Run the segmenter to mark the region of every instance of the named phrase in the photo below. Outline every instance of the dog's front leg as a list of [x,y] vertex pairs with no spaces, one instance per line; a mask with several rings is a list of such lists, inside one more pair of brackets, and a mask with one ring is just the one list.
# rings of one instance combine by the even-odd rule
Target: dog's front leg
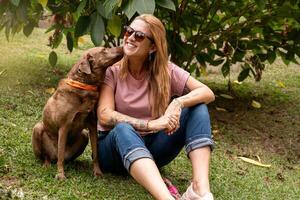
[[92,151],[93,159],[93,170],[94,176],[98,176],[97,177],[102,175],[102,173],[99,166],[98,156],[97,145],[97,132],[96,127],[93,127],[89,129],[90,131],[90,135],[89,133],[90,138]]
[[67,126],[66,126],[59,128],[58,139],[58,145],[57,166],[57,170],[58,170],[56,175],[56,179],[61,180],[62,180],[66,179],[64,171],[64,164],[65,152],[67,137],[69,128],[68,130]]

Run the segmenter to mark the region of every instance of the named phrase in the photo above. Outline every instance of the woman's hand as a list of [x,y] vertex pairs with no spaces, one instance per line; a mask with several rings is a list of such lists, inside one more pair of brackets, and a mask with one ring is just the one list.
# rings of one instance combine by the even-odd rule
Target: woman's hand
[[169,105],[165,112],[165,114],[159,118],[148,122],[148,127],[149,131],[144,132],[140,132],[141,136],[145,136],[145,135],[149,134],[163,130],[169,135],[173,134],[180,126],[180,125],[179,121],[182,109],[182,107],[183,107],[181,103],[178,99],[174,99]]
[[166,114],[157,119],[149,121],[148,123],[148,127],[150,131],[157,132],[163,130],[169,135],[173,133],[179,126],[179,116],[174,114],[172,115]]

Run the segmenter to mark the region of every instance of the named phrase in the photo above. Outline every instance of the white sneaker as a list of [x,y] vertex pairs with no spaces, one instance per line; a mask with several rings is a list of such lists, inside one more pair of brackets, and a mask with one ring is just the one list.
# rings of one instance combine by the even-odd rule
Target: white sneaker
[[186,192],[182,195],[181,200],[214,200],[213,196],[211,192],[206,193],[204,196],[200,196],[194,192],[192,186],[192,182],[191,185],[187,188]]

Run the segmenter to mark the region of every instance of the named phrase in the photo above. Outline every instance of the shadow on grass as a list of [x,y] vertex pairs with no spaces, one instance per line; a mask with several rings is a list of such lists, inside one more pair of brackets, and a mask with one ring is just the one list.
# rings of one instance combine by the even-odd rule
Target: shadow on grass
[[[214,135],[215,141],[224,141],[235,150],[237,155],[249,157],[254,157],[264,151],[265,151],[279,155],[292,164],[299,162],[300,156],[300,118],[299,111],[295,115],[295,109],[300,110],[300,106],[287,94],[280,92],[273,91],[265,93],[257,94],[242,93],[241,91],[236,91],[233,99],[222,98],[219,94],[226,93],[226,91],[216,89],[215,92],[218,96],[215,101],[209,105],[212,121]],[[251,104],[253,99],[261,103],[264,106],[258,109],[253,107]],[[217,108],[224,108],[224,111],[217,110]]]

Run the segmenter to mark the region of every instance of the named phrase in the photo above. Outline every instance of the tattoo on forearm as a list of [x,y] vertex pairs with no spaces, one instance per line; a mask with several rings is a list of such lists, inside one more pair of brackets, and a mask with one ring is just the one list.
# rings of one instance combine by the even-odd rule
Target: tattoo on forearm
[[120,113],[113,111],[113,112],[108,123],[108,125],[113,127],[114,126],[118,123],[123,122],[129,123],[130,124],[135,128],[139,130],[141,130],[145,131],[147,128],[147,122],[144,120],[137,119],[127,116],[124,115]]

